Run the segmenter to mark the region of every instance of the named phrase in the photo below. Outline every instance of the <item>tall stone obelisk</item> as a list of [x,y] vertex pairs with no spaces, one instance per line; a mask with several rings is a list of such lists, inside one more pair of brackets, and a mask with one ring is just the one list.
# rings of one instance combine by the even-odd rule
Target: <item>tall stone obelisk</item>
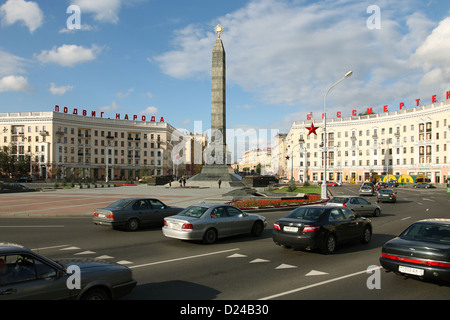
[[244,185],[241,181],[241,177],[233,172],[231,165],[227,164],[226,129],[226,63],[224,46],[220,37],[224,29],[221,25],[215,26],[215,31],[218,36],[213,47],[212,56],[212,76],[211,99],[211,142],[204,154],[205,158],[205,162],[200,173],[188,179],[188,185],[206,186],[209,187],[218,185],[218,179],[222,181],[222,186],[235,187],[243,187]]
[[226,57],[224,47],[220,36],[224,29],[221,25],[217,25],[214,30],[218,36],[212,50],[212,76],[211,99],[211,122],[212,138],[211,143],[215,145],[215,150],[218,154],[214,154],[214,162],[217,164],[227,164],[226,141]]

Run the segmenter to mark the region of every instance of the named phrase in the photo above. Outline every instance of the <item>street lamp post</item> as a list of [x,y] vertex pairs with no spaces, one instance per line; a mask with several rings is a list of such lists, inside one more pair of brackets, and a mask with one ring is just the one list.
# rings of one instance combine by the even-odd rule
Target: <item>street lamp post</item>
[[334,87],[342,81],[351,76],[353,72],[351,71],[350,71],[345,74],[345,76],[331,86],[327,91],[324,98],[324,124],[323,128],[324,134],[324,166],[322,183],[321,190],[321,197],[323,200],[327,199],[327,185],[326,183],[327,179],[326,175],[327,161],[327,154],[328,148],[327,143],[326,122],[326,99],[328,94],[331,90]]

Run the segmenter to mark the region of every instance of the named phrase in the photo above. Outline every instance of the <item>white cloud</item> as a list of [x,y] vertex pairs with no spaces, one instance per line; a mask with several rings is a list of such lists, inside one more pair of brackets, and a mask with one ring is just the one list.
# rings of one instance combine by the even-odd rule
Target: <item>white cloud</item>
[[4,77],[0,79],[0,92],[13,91],[19,91],[30,92],[33,90],[29,87],[28,83],[28,79],[26,77],[20,76],[10,75]]
[[125,93],[121,92],[119,92],[115,94],[116,96],[117,97],[121,99],[128,97],[133,91],[134,93],[134,88],[132,88],[128,89]]
[[0,8],[0,15],[3,24],[8,26],[14,24],[18,22],[23,24],[29,29],[30,33],[32,33],[43,24],[44,15],[38,4],[36,2],[20,0],[7,0]]
[[93,13],[95,20],[101,22],[118,23],[119,20],[118,13],[122,4],[122,0],[94,0],[96,1],[88,0],[72,0],[71,4],[79,6],[82,14],[85,13]]
[[62,95],[66,93],[68,91],[70,91],[75,87],[71,86],[56,86],[55,83],[51,83],[51,85],[49,91],[54,95]]
[[71,67],[77,64],[95,60],[102,49],[94,44],[91,48],[84,48],[83,46],[71,45],[63,45],[59,47],[54,47],[50,50],[43,50],[39,55],[35,55],[38,60],[44,63],[56,63],[65,66]]
[[323,110],[323,99],[328,87],[341,78],[348,70],[353,70],[353,76],[342,83],[327,98],[327,111],[343,110],[356,107],[360,108],[388,103],[394,100],[417,96],[421,77],[425,74],[421,66],[411,63],[411,55],[425,42],[427,49],[418,50],[418,55],[426,56],[431,48],[431,41],[437,45],[446,40],[443,51],[434,50],[424,64],[430,63],[429,69],[439,64],[449,65],[449,38],[443,36],[443,29],[447,30],[447,24],[443,24],[433,39],[425,41],[436,23],[416,10],[417,3],[403,0],[394,3],[384,0],[377,1],[381,9],[381,29],[368,29],[366,22],[370,15],[366,12],[369,3],[354,0],[310,2],[298,1],[254,0],[244,7],[214,20],[208,26],[190,25],[176,32],[173,43],[174,49],[149,59],[159,64],[163,72],[175,78],[209,77],[211,73],[211,52],[216,36],[212,28],[219,23],[225,27],[222,38],[227,56],[227,79],[229,87],[237,85],[247,92],[251,92],[266,105],[296,107],[296,118],[287,115],[287,121],[298,119],[298,115],[306,112]]
[[24,73],[24,71],[23,66],[26,60],[23,58],[16,56],[4,51],[0,50],[0,76],[3,75],[7,75],[19,73]]
[[143,114],[153,115],[158,113],[158,108],[154,106],[150,106],[140,112],[139,113],[140,115]]
[[100,111],[111,111],[116,110],[120,108],[114,100],[110,106],[103,106],[98,109]]

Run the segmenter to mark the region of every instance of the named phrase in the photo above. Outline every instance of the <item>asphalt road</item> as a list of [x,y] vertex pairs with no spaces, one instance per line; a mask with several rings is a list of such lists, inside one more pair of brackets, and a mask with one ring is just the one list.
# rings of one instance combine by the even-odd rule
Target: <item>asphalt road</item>
[[[42,255],[52,258],[72,256],[108,259],[130,267],[139,286],[124,300],[321,300],[352,299],[363,300],[386,299],[417,300],[450,300],[450,289],[448,284],[423,282],[415,279],[407,279],[379,269],[379,257],[382,244],[397,235],[413,222],[424,218],[449,217],[450,195],[443,190],[407,189],[398,188],[398,203],[382,203],[382,216],[372,218],[374,230],[371,242],[366,245],[358,243],[341,246],[334,255],[324,255],[320,253],[287,249],[274,245],[271,236],[273,222],[287,213],[286,211],[264,213],[269,224],[261,237],[242,236],[225,239],[211,245],[165,238],[159,227],[150,228],[133,233],[113,230],[93,224],[90,216],[72,217],[0,218],[0,241],[14,242],[39,251]],[[357,186],[344,186],[331,189],[334,195],[357,193]],[[375,197],[366,197],[371,201],[375,202]]]

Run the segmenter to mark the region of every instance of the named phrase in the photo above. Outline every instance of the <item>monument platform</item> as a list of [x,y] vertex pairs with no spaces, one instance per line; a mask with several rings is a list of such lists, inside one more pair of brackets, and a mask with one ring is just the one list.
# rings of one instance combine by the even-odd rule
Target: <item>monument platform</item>
[[187,181],[191,186],[210,187],[218,187],[218,179],[221,179],[221,187],[234,187],[239,188],[245,186],[243,182],[241,177],[237,174],[236,175],[230,165],[225,165],[213,164],[203,166],[201,173],[198,174],[188,179]]

